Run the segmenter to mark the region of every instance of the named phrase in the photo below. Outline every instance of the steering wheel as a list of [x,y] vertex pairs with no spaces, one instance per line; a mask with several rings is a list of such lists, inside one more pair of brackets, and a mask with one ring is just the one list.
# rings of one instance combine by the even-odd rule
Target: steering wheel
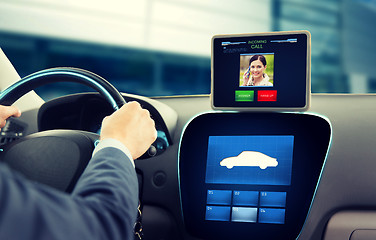
[[[49,130],[32,134],[3,146],[0,152],[0,161],[4,162],[11,168],[21,173],[31,180],[45,184],[57,189],[67,192],[71,192],[90,159],[94,146],[95,141],[99,139],[99,135],[83,131],[73,130]],[[119,91],[107,81],[103,78],[91,72],[81,69],[80,68],[53,68],[40,71],[25,77],[20,80],[0,93],[0,105],[11,105],[22,96],[38,87],[49,83],[58,82],[74,82],[83,84],[93,88],[101,94],[111,105],[115,112],[126,103]]]

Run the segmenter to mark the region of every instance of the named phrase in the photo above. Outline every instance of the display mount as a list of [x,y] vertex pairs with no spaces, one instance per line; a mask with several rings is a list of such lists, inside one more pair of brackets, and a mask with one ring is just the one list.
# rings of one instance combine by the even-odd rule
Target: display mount
[[222,110],[253,111],[304,111],[309,108],[311,91],[310,84],[310,33],[307,31],[292,31],[288,32],[280,32],[230,35],[217,35],[212,38],[211,85],[211,103],[213,109]]

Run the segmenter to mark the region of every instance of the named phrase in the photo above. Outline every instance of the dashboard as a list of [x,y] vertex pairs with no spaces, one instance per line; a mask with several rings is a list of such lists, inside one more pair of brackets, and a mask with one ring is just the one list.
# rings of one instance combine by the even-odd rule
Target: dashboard
[[[156,123],[157,129],[165,134],[168,144],[156,156],[148,156],[135,162],[140,185],[140,198],[143,204],[143,219],[145,239],[218,239],[209,231],[220,230],[226,236],[226,229],[234,229],[243,237],[254,225],[266,232],[290,225],[295,227],[294,233],[284,239],[359,239],[351,236],[374,236],[376,225],[375,217],[376,199],[376,190],[374,169],[376,169],[374,139],[376,132],[374,121],[376,110],[376,95],[350,95],[312,94],[310,113],[298,115],[323,116],[330,121],[331,135],[328,154],[325,150],[310,149],[301,150],[309,154],[296,160],[299,142],[304,142],[303,137],[296,134],[293,125],[285,132],[279,132],[270,128],[268,133],[263,133],[252,130],[240,133],[236,127],[232,129],[233,133],[222,131],[216,134],[210,133],[212,127],[203,119],[215,117],[215,121],[209,121],[217,126],[223,124],[224,118],[229,118],[224,122],[235,121],[232,126],[238,126],[237,121],[258,115],[251,113],[240,114],[238,118],[232,117],[238,113],[226,113],[211,110],[209,95],[193,96],[149,98],[132,95],[122,94],[127,101],[138,101],[149,110]],[[220,144],[228,138],[242,142],[254,142],[263,138],[268,141],[275,136],[284,142],[293,142],[292,152],[291,179],[283,177],[269,186],[261,176],[256,182],[245,178],[243,184],[232,184],[233,176],[224,181],[213,177],[207,167],[207,159],[215,160],[215,155],[205,151],[221,149]],[[67,128],[96,132],[102,117],[111,113],[111,109],[99,95],[91,93],[68,96],[48,102],[39,109],[25,111],[20,119],[11,120],[9,126],[2,129],[2,139],[8,136],[20,137],[46,129]],[[244,213],[218,222],[216,214],[208,214],[208,207],[224,207],[232,212],[234,208],[248,214],[261,209],[284,209],[286,218],[272,221],[259,216],[255,218],[256,222],[245,222]],[[317,133],[325,131],[327,136],[321,135],[321,140],[307,137],[307,141],[327,143],[328,125],[324,124],[317,129],[299,119],[302,130]],[[192,177],[186,166],[200,166],[195,182],[188,184]],[[316,166],[296,165],[299,161],[307,162],[311,158],[320,159]],[[243,150],[262,152],[262,149],[248,149],[242,148],[225,157],[239,156]],[[309,181],[297,181],[295,175],[299,169]],[[207,227],[208,232],[201,231],[202,227],[191,223],[196,218]],[[200,125],[193,132],[188,128],[197,120]],[[273,160],[265,169],[273,169]],[[298,199],[302,206],[290,202]],[[311,177],[308,169],[316,169]],[[281,117],[272,116],[270,122]],[[192,215],[183,210],[188,207]],[[254,200],[244,200],[243,195]],[[311,152],[321,155],[316,158]],[[299,194],[306,190],[310,194]],[[190,201],[184,201],[186,197],[191,197]],[[291,159],[288,153],[284,159]],[[272,153],[264,152],[273,158]],[[293,189],[296,183],[299,190]],[[201,191],[195,192],[194,186]],[[209,147],[209,138],[213,145]],[[203,138],[206,144],[200,144]],[[293,191],[299,191],[298,197]],[[224,168],[231,167],[228,163]],[[191,143],[185,145],[185,140]],[[241,135],[241,139],[234,139]],[[218,224],[212,229],[214,223]],[[186,164],[181,164],[182,159]]]

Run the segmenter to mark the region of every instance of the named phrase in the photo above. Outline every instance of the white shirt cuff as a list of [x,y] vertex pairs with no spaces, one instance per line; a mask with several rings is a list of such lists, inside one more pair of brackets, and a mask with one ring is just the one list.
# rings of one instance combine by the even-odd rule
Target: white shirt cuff
[[135,167],[134,161],[130,152],[128,148],[123,144],[119,141],[115,139],[113,139],[107,138],[109,139],[100,140],[99,142],[96,146],[92,154],[93,157],[95,154],[96,153],[102,149],[108,147],[113,147],[118,149],[122,151],[129,159],[134,167]]

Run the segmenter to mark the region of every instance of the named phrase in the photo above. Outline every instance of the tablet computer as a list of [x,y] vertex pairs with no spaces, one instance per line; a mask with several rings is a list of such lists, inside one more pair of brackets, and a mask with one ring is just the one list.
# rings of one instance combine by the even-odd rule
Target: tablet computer
[[212,38],[211,79],[211,104],[213,109],[222,110],[253,111],[304,111],[309,108],[310,100],[310,33],[307,31],[292,31],[288,32],[278,32],[247,34],[225,35],[217,35]]

